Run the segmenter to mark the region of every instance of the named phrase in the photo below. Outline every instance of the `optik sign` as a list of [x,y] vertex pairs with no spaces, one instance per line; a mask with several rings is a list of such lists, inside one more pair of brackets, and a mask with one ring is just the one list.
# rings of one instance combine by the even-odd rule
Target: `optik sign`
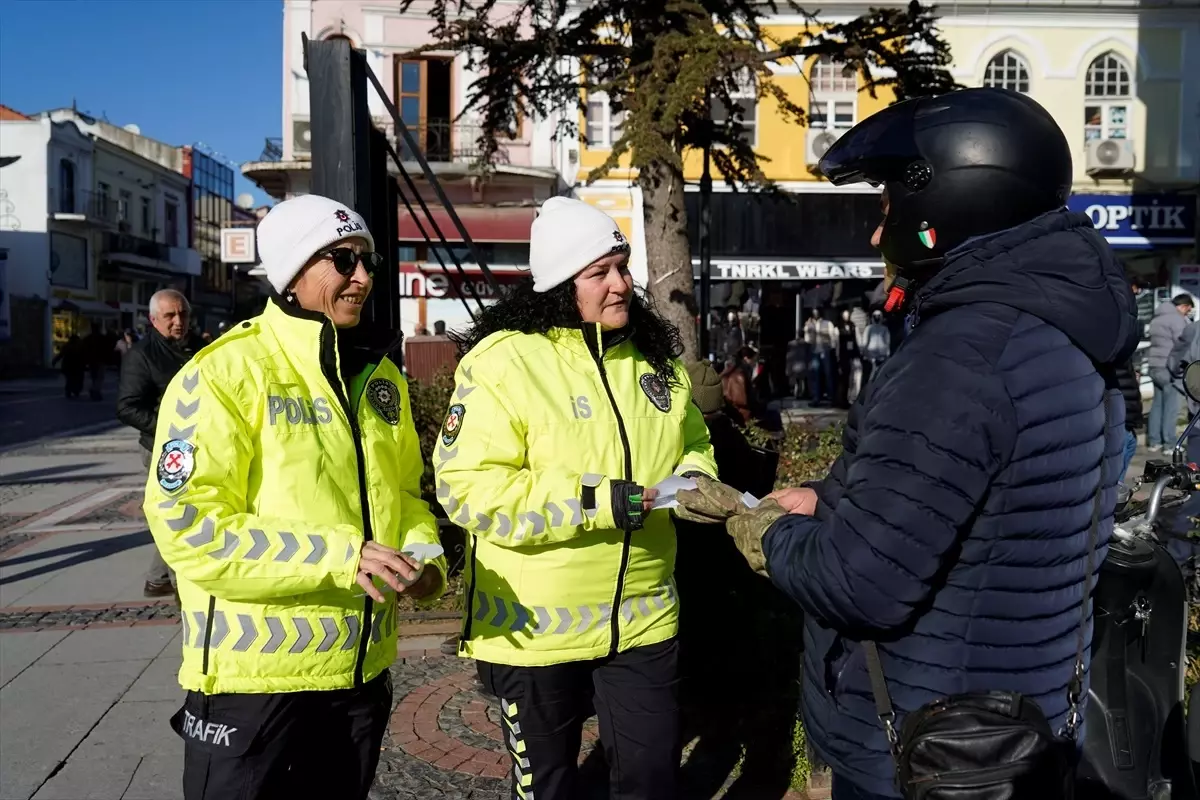
[[1097,194],[1074,194],[1067,200],[1070,210],[1085,213],[1114,248],[1148,248],[1156,246],[1191,245],[1195,243],[1196,227],[1196,196],[1192,194],[1161,193],[1121,195]]

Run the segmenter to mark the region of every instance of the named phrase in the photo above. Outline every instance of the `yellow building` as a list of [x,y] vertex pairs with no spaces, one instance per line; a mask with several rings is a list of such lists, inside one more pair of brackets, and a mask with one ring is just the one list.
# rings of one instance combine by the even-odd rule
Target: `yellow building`
[[[1102,0],[1066,5],[1036,0],[1019,6],[992,0],[963,0],[941,6],[941,29],[953,53],[952,75],[963,86],[997,86],[1027,93],[1052,112],[1075,149],[1075,182],[1071,208],[1088,213],[1132,269],[1168,291],[1189,287],[1190,271],[1179,274],[1179,264],[1195,263],[1196,211],[1195,187],[1200,178],[1200,0],[1164,0],[1151,9],[1133,0]],[[774,69],[773,80],[810,113],[807,128],[783,120],[771,98],[757,99],[751,87],[740,100],[746,110],[746,132],[763,158],[766,175],[797,196],[792,204],[772,203],[745,193],[731,194],[715,181],[712,236],[714,307],[758,301],[766,328],[769,308],[778,309],[780,334],[789,336],[801,305],[860,305],[878,283],[883,266],[866,241],[879,218],[877,193],[868,186],[836,188],[812,175],[811,168],[835,136],[891,102],[891,96],[864,93],[859,77],[845,75],[840,64],[812,59],[802,65],[784,64]],[[641,201],[629,170],[614,171],[605,179],[586,186],[587,172],[604,161],[621,128],[603,96],[587,98],[584,116],[588,145],[578,145],[575,175],[563,170],[578,196],[616,216],[642,256]],[[803,19],[782,13],[768,20],[771,37],[783,39],[798,31]],[[832,0],[821,5],[833,23],[865,12],[866,5]],[[696,153],[686,161],[690,192],[697,192],[701,158]],[[694,219],[697,205],[694,193],[687,203]]]

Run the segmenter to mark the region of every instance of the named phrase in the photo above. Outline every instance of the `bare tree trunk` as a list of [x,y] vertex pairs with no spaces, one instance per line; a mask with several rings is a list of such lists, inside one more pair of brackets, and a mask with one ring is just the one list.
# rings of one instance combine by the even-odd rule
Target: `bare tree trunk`
[[683,360],[699,359],[694,288],[684,193],[685,183],[681,171],[669,164],[657,160],[640,167],[638,181],[643,198],[648,278],[648,288],[664,317],[678,328],[684,344]]

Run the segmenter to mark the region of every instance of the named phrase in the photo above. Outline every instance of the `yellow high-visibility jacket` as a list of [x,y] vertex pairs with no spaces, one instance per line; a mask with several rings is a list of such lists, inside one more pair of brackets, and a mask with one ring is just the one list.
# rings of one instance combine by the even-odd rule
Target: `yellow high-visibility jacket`
[[[262,315],[237,326],[197,354],[174,378],[163,397],[144,505],[151,532],[166,562],[176,571],[183,621],[183,663],[178,677],[183,688],[207,693],[267,693],[346,688],[372,679],[392,664],[396,654],[396,595],[380,608],[355,583],[364,538],[392,547],[438,542],[436,522],[418,488],[423,464],[409,406],[407,384],[395,364],[385,357],[371,360],[348,387],[341,377],[336,331],[324,316],[271,303]],[[445,587],[446,563],[440,558],[425,568],[438,570]]]
[[645,516],[643,528],[628,533],[615,527],[611,498],[612,480],[630,480],[648,488],[670,475],[695,471],[715,477],[716,467],[703,416],[693,402],[686,369],[676,362],[676,385],[668,388],[629,340],[605,347],[598,328],[587,326],[583,330],[559,328],[546,335],[499,332],[484,339],[460,362],[450,408],[434,453],[438,498],[452,519],[472,535],[465,581],[468,593],[460,654],[498,664],[537,666],[592,659],[669,639],[677,633],[678,603],[673,578],[677,542],[669,510],[655,510]]

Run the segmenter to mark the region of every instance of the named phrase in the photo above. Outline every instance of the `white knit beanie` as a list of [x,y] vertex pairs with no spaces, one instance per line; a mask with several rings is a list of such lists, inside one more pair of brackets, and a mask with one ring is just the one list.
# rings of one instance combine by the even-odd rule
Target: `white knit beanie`
[[571,279],[594,261],[615,252],[629,252],[630,245],[612,217],[585,202],[567,197],[553,197],[543,203],[532,225],[530,243],[530,268],[534,282],[534,292],[546,292]]
[[281,295],[312,256],[323,249],[347,237],[360,237],[366,240],[370,248],[374,250],[374,240],[363,218],[344,204],[322,196],[309,194],[295,197],[275,205],[259,223],[257,229],[258,253],[269,283]]

